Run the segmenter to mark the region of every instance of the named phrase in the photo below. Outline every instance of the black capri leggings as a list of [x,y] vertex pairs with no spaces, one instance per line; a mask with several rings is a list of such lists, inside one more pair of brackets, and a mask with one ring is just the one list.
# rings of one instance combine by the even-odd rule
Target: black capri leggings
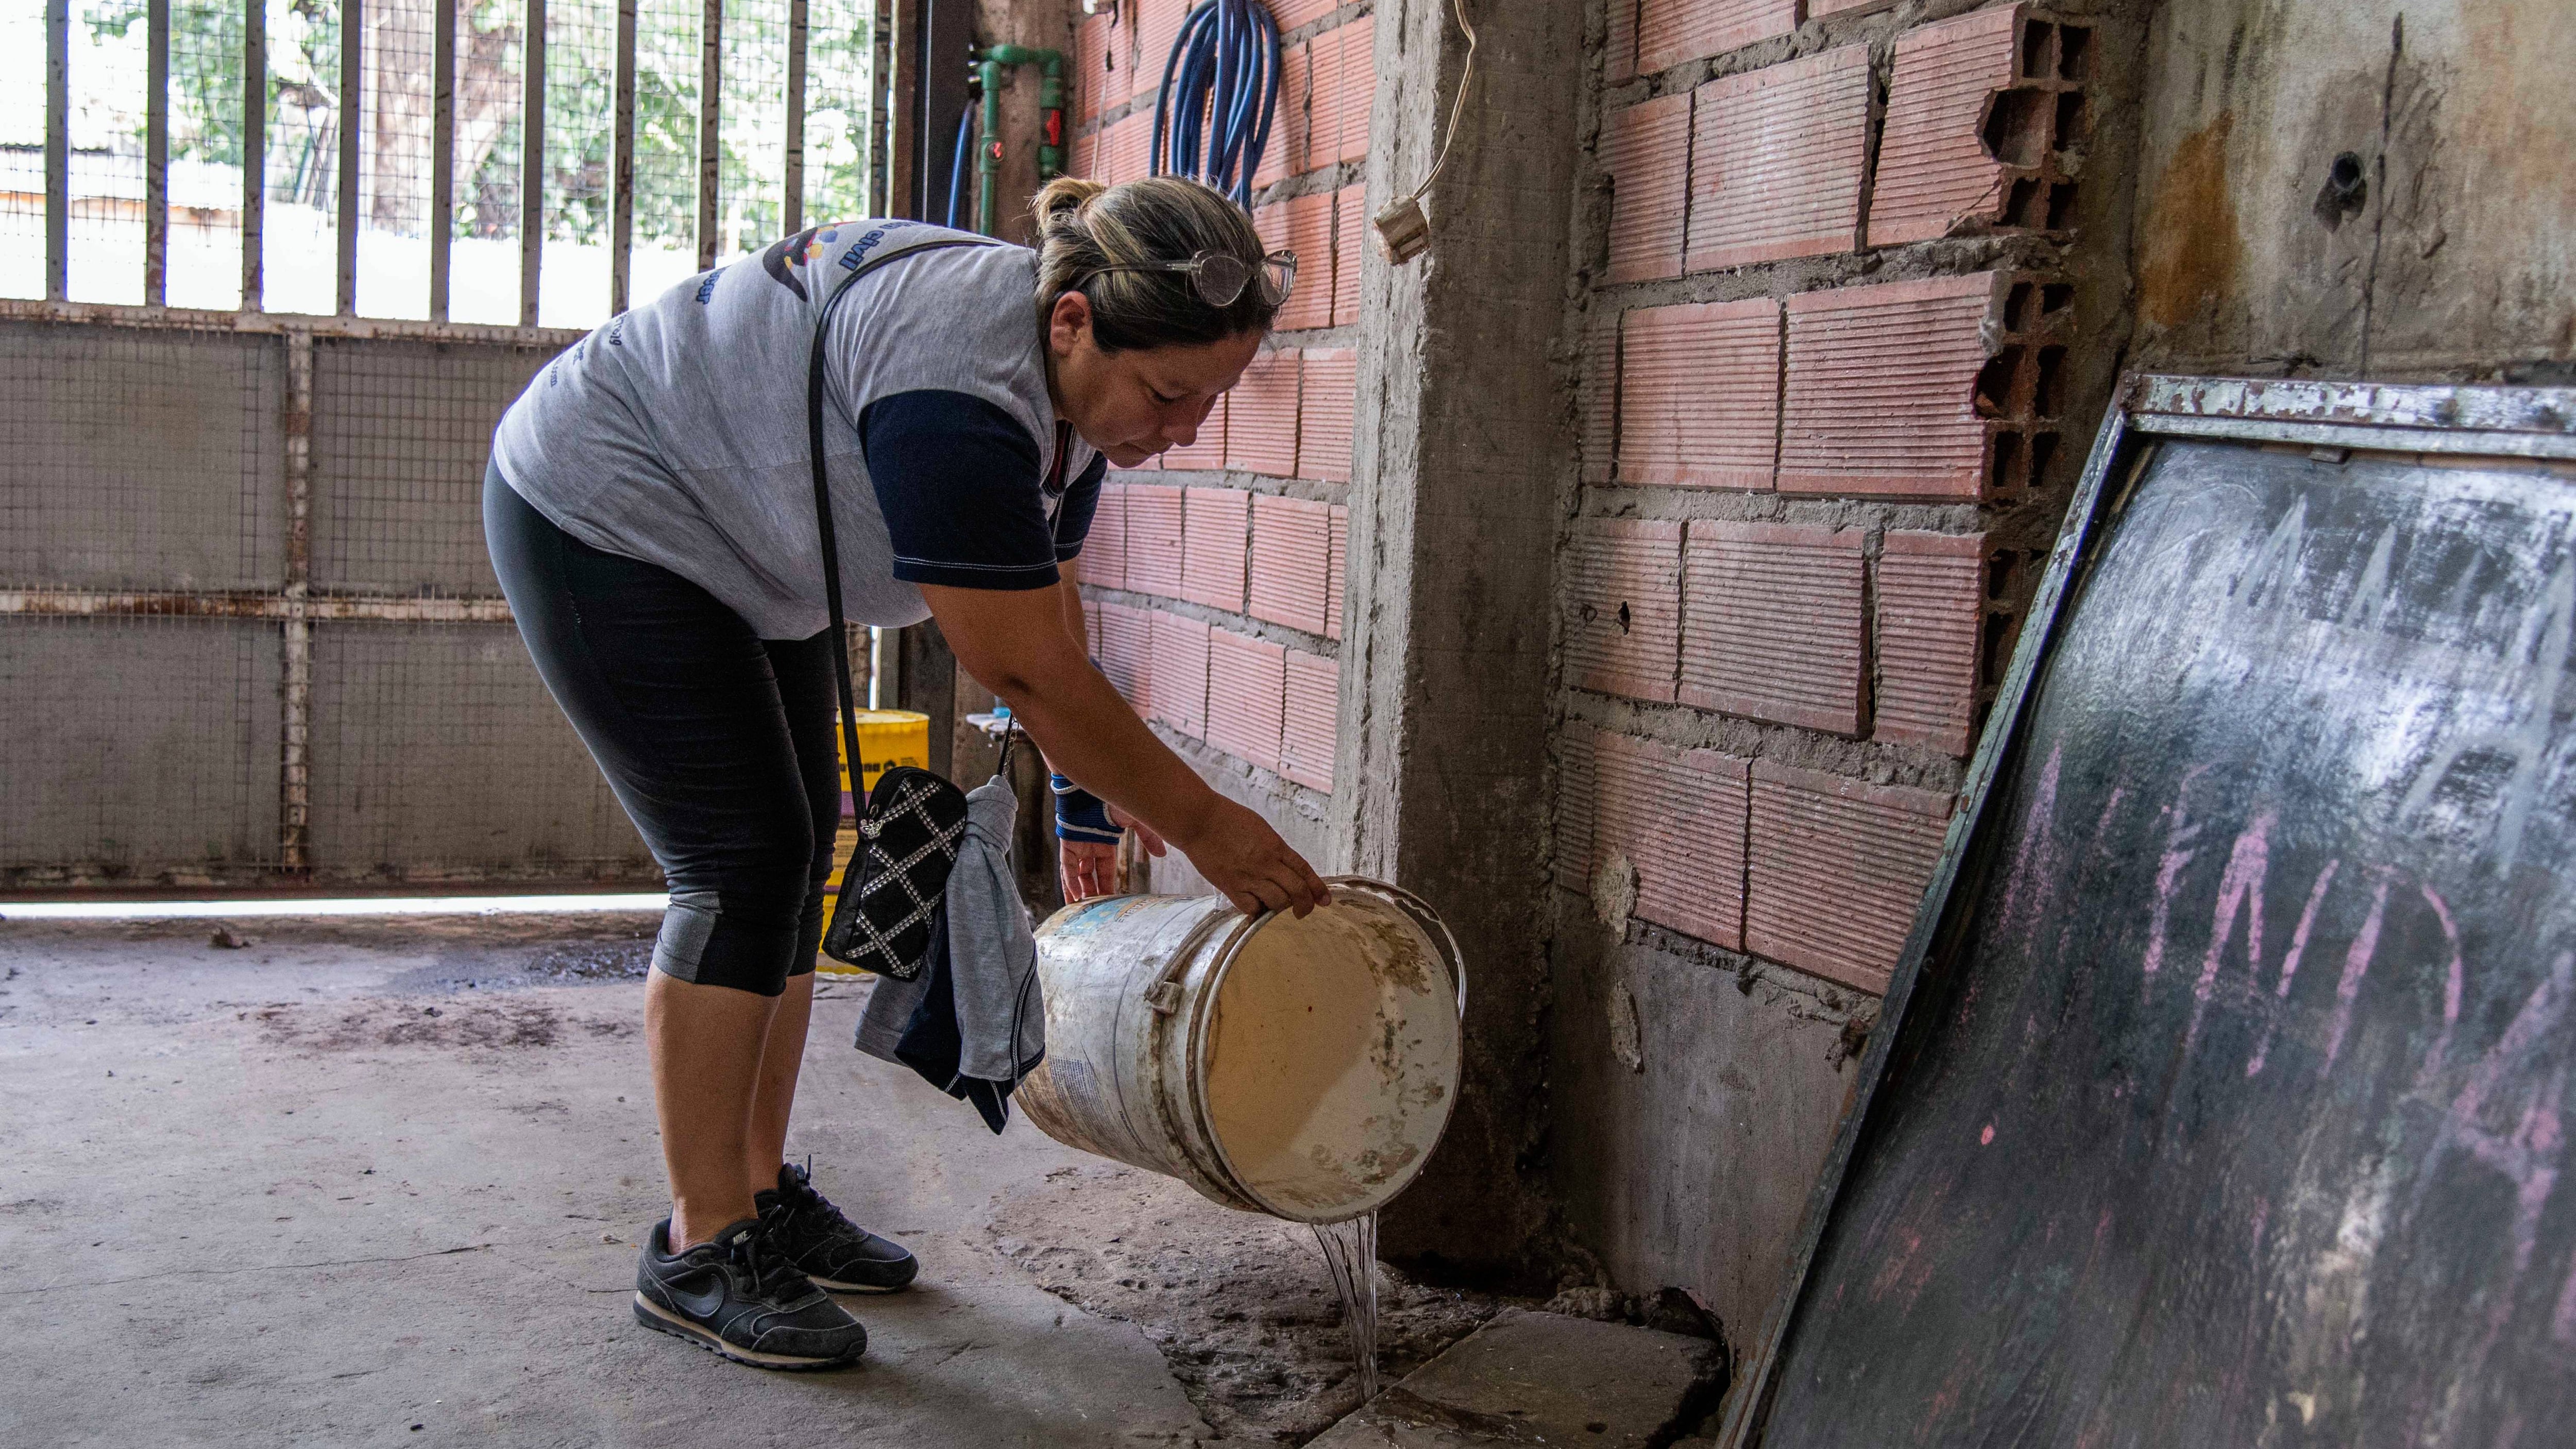
[[703,589],[662,567],[595,549],[572,537],[519,497],[495,468],[487,471],[482,509],[493,564],[537,668],[667,876],[670,901],[654,952],[653,967],[682,980],[777,996],[790,976],[812,971],[841,800],[829,631],[797,641],[768,641]]

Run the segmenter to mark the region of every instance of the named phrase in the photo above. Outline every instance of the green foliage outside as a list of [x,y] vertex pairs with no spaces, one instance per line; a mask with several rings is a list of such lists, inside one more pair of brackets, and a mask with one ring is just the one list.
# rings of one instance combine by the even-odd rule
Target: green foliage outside
[[[557,0],[548,8],[545,197],[548,236],[569,242],[605,244],[609,233],[615,70],[613,0]],[[519,211],[524,0],[459,0],[460,35],[457,49],[455,235],[515,236]],[[698,0],[643,0],[638,7],[635,236],[639,245],[693,246],[700,61]],[[331,202],[331,138],[340,56],[338,0],[268,0],[268,176],[272,196],[326,206]],[[719,193],[742,236],[768,239],[779,231],[786,30],[784,1],[729,8],[725,23],[729,103],[752,114],[727,117],[720,149]],[[816,220],[863,214],[868,157],[865,97],[871,59],[870,12],[854,0],[809,0],[806,214]],[[244,16],[241,0],[171,0],[172,158],[235,166],[243,163]],[[370,131],[409,127],[425,167],[428,74],[387,75],[374,96]],[[85,15],[93,33],[123,37],[147,23],[147,0],[90,0]],[[431,0],[373,0],[371,25],[410,28],[408,43],[426,51]],[[383,214],[374,223],[413,229]]]

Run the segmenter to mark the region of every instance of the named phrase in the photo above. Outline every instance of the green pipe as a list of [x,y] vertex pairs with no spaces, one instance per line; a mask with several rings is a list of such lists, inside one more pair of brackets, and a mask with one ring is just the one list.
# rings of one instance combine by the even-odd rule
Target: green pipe
[[1000,99],[1005,69],[1032,64],[1041,66],[1041,133],[1037,156],[1040,185],[1063,173],[1063,79],[1065,56],[1057,50],[1004,44],[982,48],[975,55],[982,92],[982,141],[979,148],[977,230],[992,235],[998,222],[998,189],[1003,150],[1000,119]]

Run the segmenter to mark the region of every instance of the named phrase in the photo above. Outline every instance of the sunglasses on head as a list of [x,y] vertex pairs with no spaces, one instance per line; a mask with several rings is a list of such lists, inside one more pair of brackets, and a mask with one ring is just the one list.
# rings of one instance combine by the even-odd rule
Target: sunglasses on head
[[1097,276],[1114,272],[1169,272],[1187,274],[1194,294],[1210,307],[1222,309],[1233,305],[1249,285],[1256,286],[1263,304],[1275,308],[1284,304],[1293,289],[1298,259],[1292,251],[1283,250],[1269,254],[1254,266],[1229,253],[1202,251],[1187,260],[1113,264],[1084,273],[1076,288]]

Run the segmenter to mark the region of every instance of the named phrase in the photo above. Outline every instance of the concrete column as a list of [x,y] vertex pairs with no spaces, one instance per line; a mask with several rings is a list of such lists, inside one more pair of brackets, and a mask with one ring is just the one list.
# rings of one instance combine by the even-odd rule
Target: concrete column
[[[1553,546],[1573,442],[1558,336],[1564,325],[1585,8],[1555,0],[1476,0],[1469,12],[1481,39],[1462,129],[1427,200],[1434,240],[1429,255],[1392,270],[1372,251],[1366,266],[1348,589],[1353,600],[1344,658],[1334,812],[1336,854],[1352,869],[1401,883],[1431,900],[1453,927],[1470,966],[1468,1052],[1460,1102],[1446,1141],[1416,1186],[1385,1216],[1381,1237],[1389,1257],[1487,1275],[1531,1268],[1525,1253],[1545,1216],[1537,1160],[1545,1122],[1546,882],[1542,872]],[[1368,187],[1371,213],[1419,184],[1437,152],[1468,47],[1442,0],[1402,0],[1377,10],[1377,75]]]

